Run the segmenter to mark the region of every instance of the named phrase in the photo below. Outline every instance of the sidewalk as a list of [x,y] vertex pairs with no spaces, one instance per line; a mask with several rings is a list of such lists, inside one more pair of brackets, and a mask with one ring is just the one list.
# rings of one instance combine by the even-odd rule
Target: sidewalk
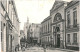
[[18,50],[20,51],[16,51],[18,52],[22,52],[22,50]]
[[53,50],[58,50],[70,52],[78,52],[80,51],[71,50],[67,49],[55,48],[47,48]]

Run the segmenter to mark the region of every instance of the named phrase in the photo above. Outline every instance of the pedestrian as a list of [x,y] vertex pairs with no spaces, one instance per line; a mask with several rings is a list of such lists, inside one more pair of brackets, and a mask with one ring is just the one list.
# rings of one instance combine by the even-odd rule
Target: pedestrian
[[16,47],[15,48],[15,52],[17,52]]
[[44,45],[44,52],[46,52],[46,45]]
[[46,48],[44,48],[44,52],[46,52]]

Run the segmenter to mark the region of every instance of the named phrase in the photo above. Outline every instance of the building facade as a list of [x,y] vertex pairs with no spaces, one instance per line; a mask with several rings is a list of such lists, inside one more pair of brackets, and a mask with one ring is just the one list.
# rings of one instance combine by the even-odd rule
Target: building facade
[[[80,43],[79,39],[79,35],[80,29],[79,31],[80,27],[79,28],[80,24],[79,17],[80,10],[79,12],[80,8],[80,1],[72,1],[68,2],[62,1],[55,1],[53,6],[51,10],[50,10],[51,24],[51,38],[53,42],[52,45],[53,47],[62,48],[71,49],[75,50],[79,50],[79,43]],[[42,34],[42,36],[47,37],[45,36],[44,35],[44,34],[46,35],[47,33],[45,34],[46,31],[47,31],[47,29],[46,25],[47,27],[46,23],[48,22],[46,22],[42,23],[42,27],[43,30],[41,31],[45,32]],[[44,38],[43,42],[45,42],[46,44],[47,38]],[[45,19],[43,20],[45,21]],[[44,24],[44,27],[43,25]]]
[[52,35],[54,43],[53,42],[54,47],[61,47],[61,48],[65,47],[65,8],[67,4],[67,2],[63,1],[55,1],[55,2],[51,10],[50,9],[50,14],[52,18]]
[[26,40],[27,40],[27,32],[29,28],[30,23],[29,22],[29,18],[27,16],[27,22],[24,23],[24,32]]
[[41,22],[42,28],[40,29],[42,29],[41,33],[42,31],[41,36],[41,44],[44,46],[52,46],[52,40],[51,36],[52,38],[51,31],[51,17],[49,16]]
[[6,11],[7,13],[6,8],[7,10],[6,5],[5,3],[7,3],[3,1],[2,3],[2,0],[0,0],[0,27],[1,39],[1,50],[2,52],[6,52],[7,51],[6,46],[7,48],[6,43],[7,45],[6,37],[6,33],[7,35],[6,30],[6,22],[7,24],[6,17]]
[[29,43],[38,44],[39,43],[39,39],[40,35],[39,37],[40,33],[40,26],[42,25],[33,23],[31,24],[30,25],[28,31],[27,40]]
[[24,31],[22,30],[20,30],[20,39],[25,37]]
[[[1,20],[0,19],[1,23],[1,38],[2,41],[1,44],[2,42],[1,46],[2,44],[1,48],[3,49],[0,49],[4,52],[14,52],[16,47],[16,46],[20,44],[19,43],[19,39],[18,39],[20,34],[19,29],[19,20],[17,14],[15,5],[14,0],[4,0],[6,1],[0,0],[0,7],[1,11],[0,9],[1,18],[0,16]],[[17,43],[17,45],[13,44],[16,43]],[[15,32],[14,33],[14,31],[15,31]]]
[[23,46],[27,47],[25,46],[26,44],[25,45],[26,40],[24,32],[24,30],[20,30],[20,42],[21,50]]
[[66,48],[70,49],[74,49],[78,50],[79,48],[79,40],[80,26],[79,16],[80,17],[79,15],[80,13],[79,9],[80,11],[80,1],[70,1],[72,2],[68,3],[67,7],[65,9],[66,14],[65,12],[66,20],[66,29],[65,27],[66,31]]

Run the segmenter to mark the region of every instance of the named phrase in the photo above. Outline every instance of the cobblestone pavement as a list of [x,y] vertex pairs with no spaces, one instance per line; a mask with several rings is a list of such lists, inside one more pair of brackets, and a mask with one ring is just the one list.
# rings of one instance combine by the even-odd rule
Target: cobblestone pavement
[[54,49],[47,49],[45,50],[41,47],[29,47],[31,48],[26,48],[25,51],[19,51],[22,52],[79,52],[79,51],[67,50]]

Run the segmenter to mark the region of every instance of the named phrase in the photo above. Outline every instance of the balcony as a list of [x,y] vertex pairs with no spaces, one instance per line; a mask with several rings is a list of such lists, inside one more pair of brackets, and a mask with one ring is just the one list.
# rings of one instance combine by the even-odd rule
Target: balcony
[[79,24],[74,24],[76,25],[70,25],[66,27],[66,32],[72,32],[79,31]]
[[69,28],[75,28],[79,27],[79,24],[74,24],[76,25],[71,25],[67,26],[67,30]]

